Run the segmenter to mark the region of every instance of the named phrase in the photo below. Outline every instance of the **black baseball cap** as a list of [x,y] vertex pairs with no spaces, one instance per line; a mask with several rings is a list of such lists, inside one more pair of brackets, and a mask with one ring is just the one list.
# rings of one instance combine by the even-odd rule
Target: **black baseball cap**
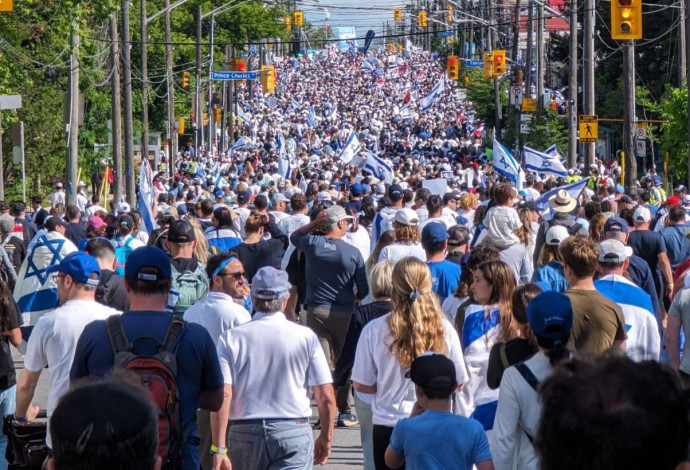
[[238,203],[242,203],[243,204],[249,202],[251,195],[252,194],[248,191],[238,191],[236,197]]
[[181,219],[172,222],[168,230],[168,241],[175,243],[186,243],[191,242],[196,240],[195,232],[193,226],[187,220]]
[[466,227],[461,225],[457,225],[452,227],[448,229],[448,233],[449,237],[448,244],[450,246],[460,246],[469,243],[469,232]]
[[448,388],[457,386],[457,381],[455,365],[451,359],[444,355],[433,353],[424,353],[412,362],[410,370],[406,373],[406,377],[410,378],[412,382],[424,388],[428,387],[433,388]]

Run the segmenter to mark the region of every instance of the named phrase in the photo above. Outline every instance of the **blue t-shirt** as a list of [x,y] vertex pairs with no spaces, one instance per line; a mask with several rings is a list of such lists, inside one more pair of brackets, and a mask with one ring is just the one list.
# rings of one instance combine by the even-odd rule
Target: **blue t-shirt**
[[455,263],[445,260],[442,261],[426,262],[430,270],[432,279],[432,290],[438,297],[441,304],[448,297],[450,297],[457,289],[461,273],[461,267]]
[[441,412],[428,410],[420,415],[400,420],[395,426],[390,441],[390,446],[395,452],[405,456],[405,468],[411,470],[419,469],[430,470],[443,469],[464,470],[471,470],[475,463],[490,460],[491,456],[487,436],[481,424],[477,421],[447,412]]
[[[196,416],[201,392],[217,390],[223,386],[223,379],[215,346],[207,330],[199,324],[188,323],[178,341],[179,345],[177,351],[177,381],[184,432],[188,435],[183,451],[183,469],[198,469],[200,465],[197,449],[200,441],[196,429]],[[70,375],[71,382],[86,377],[102,377],[112,370],[114,359],[105,320],[98,320],[87,325],[78,341]],[[165,312],[136,311],[122,314],[122,323],[125,334],[130,342],[137,337],[148,337],[135,343],[134,354],[157,354],[155,341],[162,341],[171,320],[171,315]]]

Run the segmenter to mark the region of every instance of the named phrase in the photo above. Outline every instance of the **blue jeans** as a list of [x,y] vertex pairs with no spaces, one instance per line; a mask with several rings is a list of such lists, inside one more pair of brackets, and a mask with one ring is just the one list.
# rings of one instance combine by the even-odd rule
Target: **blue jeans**
[[372,413],[371,406],[360,399],[355,392],[354,401],[357,414],[360,425],[360,435],[363,452],[363,470],[374,470],[373,447],[373,434]]
[[311,427],[307,419],[284,420],[252,420],[248,422],[231,422],[228,436],[229,454],[234,470],[266,470],[289,469],[312,469],[313,463],[313,436]]
[[[10,388],[4,391],[0,392],[0,419],[8,414],[13,414],[15,411],[15,406],[16,384]],[[0,431],[0,470],[7,470],[8,464],[5,455],[7,444],[7,437]]]

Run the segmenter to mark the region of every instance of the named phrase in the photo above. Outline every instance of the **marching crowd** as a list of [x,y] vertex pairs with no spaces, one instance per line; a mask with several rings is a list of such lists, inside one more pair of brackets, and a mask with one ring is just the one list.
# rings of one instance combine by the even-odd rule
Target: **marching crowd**
[[[76,203],[68,205],[61,183],[47,202],[34,197],[30,214],[24,203],[0,204],[0,318],[4,338],[0,345],[0,411],[20,424],[34,419],[39,409],[31,404],[43,369],[50,369],[47,442],[51,468],[138,468],[229,469],[309,468],[328,462],[335,428],[359,426],[364,468],[457,469],[687,469],[690,426],[685,386],[690,382],[690,355],[683,354],[690,329],[690,194],[680,185],[667,198],[653,170],[632,194],[622,192],[616,159],[570,169],[568,177],[528,173],[523,185],[496,172],[480,125],[473,120],[471,107],[449,82],[436,98],[424,101],[443,73],[436,58],[425,53],[338,55],[326,50],[315,58],[284,59],[279,68],[282,91],[276,98],[243,88],[240,93],[240,121],[229,141],[228,153],[185,146],[176,157],[171,179],[165,159],[148,180],[144,168],[137,207],[88,195],[80,182]],[[16,378],[9,344],[24,352],[23,371]]]

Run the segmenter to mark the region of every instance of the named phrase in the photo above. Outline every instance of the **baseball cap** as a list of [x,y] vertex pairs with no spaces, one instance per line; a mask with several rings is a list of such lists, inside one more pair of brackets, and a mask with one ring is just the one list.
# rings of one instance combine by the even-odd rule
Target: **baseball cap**
[[66,227],[68,226],[68,223],[66,222],[58,216],[51,216],[45,223],[45,228],[49,231],[55,231],[57,226],[61,226]]
[[338,205],[330,207],[326,210],[327,218],[327,222],[333,224],[331,223],[336,223],[346,219],[351,219],[354,217],[347,214],[344,208]]
[[444,223],[434,222],[429,222],[424,228],[422,232],[422,244],[426,246],[429,245],[441,242],[445,240],[449,239],[448,232]]
[[221,189],[217,189],[214,194],[215,198],[220,199],[220,198],[224,198],[226,196],[225,192]]
[[566,227],[562,226],[553,226],[548,229],[545,238],[545,244],[552,246],[557,246],[566,239],[570,236],[570,235]]
[[289,199],[283,194],[279,192],[278,192],[273,195],[272,200],[273,205],[277,205],[281,202],[289,202]]
[[0,211],[9,211],[10,209],[10,207],[8,203],[4,201],[0,201]]
[[349,189],[352,195],[357,197],[362,195],[364,193],[364,189],[362,185],[360,184],[352,184]]
[[413,360],[410,369],[405,376],[421,387],[442,388],[450,388],[457,385],[457,381],[455,365],[451,359],[444,355],[433,353],[424,353]]
[[456,193],[452,192],[448,192],[443,195],[443,203],[446,204],[450,201],[453,201],[458,199],[458,197]]
[[121,213],[125,213],[130,212],[131,208],[129,204],[125,202],[121,202],[117,207],[116,212]]
[[395,202],[401,200],[404,196],[404,192],[401,186],[397,184],[392,184],[388,189],[388,190],[387,194],[390,200]]
[[682,203],[685,207],[686,206],[690,205],[690,195],[685,195],[683,198]]
[[603,241],[599,245],[599,262],[606,264],[621,264],[628,258],[634,254],[632,248],[625,245],[620,241],[613,239]]
[[569,297],[562,293],[551,291],[540,293],[529,304],[527,308],[527,315],[530,326],[534,334],[538,337],[562,341],[564,344],[568,340],[573,322],[573,314],[572,305]]
[[667,198],[667,200],[662,204],[673,205],[679,205],[681,201],[680,200],[678,197],[674,196],[671,196]]
[[628,233],[629,227],[627,223],[624,219],[617,217],[610,217],[606,222],[604,226],[604,232],[617,232]]
[[469,241],[469,232],[466,227],[461,225],[457,225],[452,227],[447,230],[449,236],[448,245],[451,246],[459,246],[467,244]]
[[288,274],[284,271],[276,269],[272,267],[263,267],[257,271],[252,280],[251,295],[259,300],[272,300],[280,298],[286,295],[291,290],[291,285],[288,279]]
[[[136,279],[146,281],[155,281],[169,279],[172,277],[170,261],[164,251],[157,247],[153,246],[144,246],[134,250],[127,259],[125,266],[125,278],[130,279]],[[140,272],[145,269],[148,272]]]
[[317,194],[317,201],[321,202],[326,201],[331,201],[331,194],[327,191],[322,191]]
[[252,194],[248,191],[239,191],[237,192],[237,196],[236,198],[238,203],[245,203],[249,202],[251,195]]
[[125,215],[120,217],[118,222],[120,227],[121,226],[125,226],[129,229],[131,230],[132,229],[134,225],[134,221],[132,217],[128,215]]
[[172,210],[168,207],[166,207],[158,212],[157,219],[160,220],[166,218],[174,218],[174,216]]
[[634,204],[634,203],[633,199],[629,196],[627,195],[623,195],[617,200],[615,201],[620,204],[622,203],[627,204]]
[[639,206],[634,210],[633,217],[634,221],[639,222],[647,222],[651,221],[651,213],[648,207],[643,206]]
[[13,233],[15,225],[15,221],[13,217],[9,215],[5,214],[6,215],[0,215],[0,233],[8,234]]
[[188,212],[188,208],[187,208],[186,204],[179,204],[177,207],[178,215],[184,214]]
[[683,192],[687,193],[687,187],[683,185],[676,185],[678,186],[674,187],[674,192]]
[[[98,286],[98,279],[101,273],[100,267],[97,260],[92,256],[82,252],[77,251],[65,256],[59,264],[52,265],[46,269],[46,273],[51,273],[60,272],[71,276],[77,282],[92,286]],[[89,278],[95,272],[98,277],[94,279]]]
[[174,220],[171,224],[168,230],[168,241],[175,243],[186,243],[191,242],[196,240],[196,237],[193,226],[186,220]]
[[63,188],[63,184],[61,182],[57,182],[55,185],[55,187],[59,189],[62,188]]
[[417,213],[413,210],[408,208],[404,208],[396,211],[394,218],[394,222],[404,225],[409,226],[417,226],[419,223],[419,217]]
[[87,226],[90,226],[97,230],[101,228],[106,225],[106,224],[101,217],[97,216],[94,216],[89,219]]

